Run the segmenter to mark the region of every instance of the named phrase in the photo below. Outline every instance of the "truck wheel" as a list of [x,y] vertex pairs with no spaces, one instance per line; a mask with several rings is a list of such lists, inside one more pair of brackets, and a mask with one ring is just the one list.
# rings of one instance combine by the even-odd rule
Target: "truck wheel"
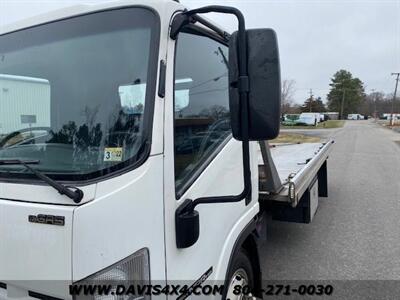
[[228,275],[229,281],[225,299],[228,300],[252,299],[251,293],[254,288],[254,275],[252,265],[247,253],[244,249],[241,249],[236,256],[233,261],[229,270]]

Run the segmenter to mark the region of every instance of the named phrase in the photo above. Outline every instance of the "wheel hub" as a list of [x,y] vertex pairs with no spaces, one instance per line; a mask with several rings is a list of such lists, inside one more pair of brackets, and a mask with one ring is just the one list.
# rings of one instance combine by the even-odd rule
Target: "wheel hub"
[[243,288],[248,289],[249,282],[249,278],[247,273],[244,269],[240,268],[241,269],[236,270],[232,276],[229,285],[226,300],[251,300],[255,298],[250,294],[246,295],[238,292],[243,292]]

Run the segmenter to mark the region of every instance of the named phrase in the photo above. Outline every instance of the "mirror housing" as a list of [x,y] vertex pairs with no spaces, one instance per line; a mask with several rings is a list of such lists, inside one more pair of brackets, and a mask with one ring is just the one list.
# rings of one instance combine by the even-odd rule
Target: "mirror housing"
[[176,239],[176,245],[178,249],[188,248],[197,242],[200,233],[199,212],[191,208],[192,204],[193,204],[192,200],[186,199],[178,209],[176,210],[175,215]]
[[[248,80],[248,120],[249,140],[253,141],[268,140],[277,137],[279,133],[280,123],[281,97],[281,88],[280,71],[279,54],[276,33],[271,29],[251,29],[246,31],[247,39],[247,58]],[[229,42],[229,81],[230,85],[229,90],[231,118],[231,125],[234,138],[243,142],[241,118],[241,111],[238,84],[239,80],[238,61],[238,32],[233,33]]]

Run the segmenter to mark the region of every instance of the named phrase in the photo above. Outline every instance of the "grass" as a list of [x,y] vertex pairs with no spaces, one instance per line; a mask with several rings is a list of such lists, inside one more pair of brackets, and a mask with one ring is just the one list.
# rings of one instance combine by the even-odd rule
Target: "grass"
[[324,129],[339,128],[343,127],[345,121],[343,120],[330,120],[320,123],[316,126],[281,126],[282,129]]
[[317,128],[328,128],[326,129],[333,128],[339,128],[343,127],[345,121],[343,120],[327,120],[326,122],[320,123],[317,126]]
[[290,133],[280,133],[278,137],[275,139],[270,141],[270,143],[278,144],[281,143],[288,143],[292,144],[305,143],[313,143],[320,142],[321,139],[319,137],[303,135],[304,134]]

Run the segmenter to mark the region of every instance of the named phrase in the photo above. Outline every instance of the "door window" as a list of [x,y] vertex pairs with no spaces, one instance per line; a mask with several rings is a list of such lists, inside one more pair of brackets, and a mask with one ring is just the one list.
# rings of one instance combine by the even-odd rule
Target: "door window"
[[175,68],[174,136],[175,158],[175,175],[176,189],[178,198],[185,187],[189,186],[215,156],[219,150],[227,141],[231,134],[229,110],[228,77],[228,48],[224,45],[217,42],[207,37],[186,33],[180,33],[177,45]]

